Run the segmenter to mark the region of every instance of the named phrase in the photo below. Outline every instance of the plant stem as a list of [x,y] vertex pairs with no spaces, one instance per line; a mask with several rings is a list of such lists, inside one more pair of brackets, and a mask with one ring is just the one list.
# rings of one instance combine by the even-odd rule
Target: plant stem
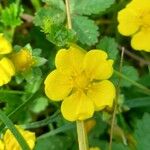
[[[89,150],[87,135],[85,129],[84,125],[84,121],[76,121],[77,129],[78,140],[79,146],[79,150]],[[68,29],[72,29],[71,15],[70,10],[70,5],[69,0],[65,0],[66,7],[67,21]]]
[[65,0],[66,8],[67,19],[68,29],[72,29],[71,15],[70,12],[70,5],[69,0]]
[[[116,88],[116,97],[114,103],[114,108],[112,116],[111,124],[110,135],[109,150],[112,150],[112,142],[114,129],[116,117],[117,108],[118,104],[118,100],[120,91],[120,85],[122,77],[123,76],[119,76],[118,84]],[[122,48],[121,57],[119,69],[119,73],[123,72],[122,71],[123,62],[124,52],[124,48]]]
[[77,128],[78,140],[79,146],[79,150],[89,150],[89,149],[88,143],[87,134],[85,130],[84,121],[78,121],[76,122]]

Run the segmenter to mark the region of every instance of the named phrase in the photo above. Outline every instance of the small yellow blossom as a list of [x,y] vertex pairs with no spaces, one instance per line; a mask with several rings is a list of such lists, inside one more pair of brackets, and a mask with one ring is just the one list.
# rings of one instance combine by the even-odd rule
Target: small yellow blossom
[[29,50],[25,48],[22,48],[20,51],[13,54],[12,53],[11,59],[15,67],[16,71],[25,71],[29,69],[30,69],[30,68],[34,63],[31,52],[29,52]]
[[113,66],[112,68],[113,60],[107,60],[107,55],[104,51],[100,50],[92,50],[88,52],[85,51],[76,45],[72,45],[68,50],[64,49],[59,50],[56,56],[55,61],[56,69],[50,73],[47,77],[45,81],[45,92],[48,97],[54,101],[58,101],[63,100],[61,107],[61,111],[64,118],[70,121],[83,120],[87,119],[93,116],[94,111],[98,111],[103,109],[107,106],[111,107],[113,103],[113,100],[115,96],[115,88],[113,84],[107,79],[110,78],[113,72]]
[[149,52],[150,52],[150,0],[132,0],[127,6],[118,13],[118,20],[119,22],[118,29],[121,34],[127,36],[132,36],[131,43],[132,47],[137,50],[143,50]]
[[91,147],[90,150],[100,150],[100,148],[98,147]]
[[[3,143],[1,144],[0,142],[0,146],[1,146],[0,148],[1,148],[2,148],[4,144],[4,147],[5,148],[0,150],[22,150],[19,144],[16,139],[13,135],[9,129],[8,128],[4,135],[1,142]],[[35,138],[35,133],[25,130],[18,126],[16,126],[16,127],[21,134],[24,138],[29,146],[31,150],[33,150],[33,149],[35,145],[36,137]]]
[[14,66],[11,61],[11,60],[5,57],[3,57],[0,61],[0,86],[1,86],[8,83],[11,79],[11,77],[15,74],[15,70]]
[[90,119],[86,121],[84,125],[85,125],[85,130],[88,134],[90,132],[93,127],[94,129],[94,127],[96,124],[96,120],[94,119]]
[[6,39],[2,33],[0,33],[0,55],[7,54],[11,52],[12,51],[12,47],[10,42]]

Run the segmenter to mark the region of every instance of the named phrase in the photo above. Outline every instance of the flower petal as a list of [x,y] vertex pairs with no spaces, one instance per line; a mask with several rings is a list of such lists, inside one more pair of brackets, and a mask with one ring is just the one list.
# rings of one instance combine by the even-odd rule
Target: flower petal
[[95,105],[95,110],[101,110],[105,107],[107,106],[112,107],[113,101],[115,97],[115,88],[113,84],[111,84],[113,83],[107,80],[103,80],[105,81],[102,81],[98,83],[93,84],[92,87],[88,90],[87,95],[90,99],[92,99]]
[[134,9],[128,8],[126,8],[124,9],[120,11],[119,10],[118,17],[118,23],[119,21],[118,29],[121,34],[127,36],[134,34],[140,27],[140,24],[137,13]]
[[0,150],[4,150],[5,146],[4,147],[4,143],[1,139],[0,142]]
[[[3,137],[4,144],[5,146],[5,150],[21,150],[21,148],[18,142],[14,136],[9,129],[7,129]],[[18,126],[16,126],[17,129],[21,135],[22,135],[29,146],[31,150],[33,150],[33,149],[35,145],[36,137],[34,132],[31,132],[27,130],[25,130]]]
[[6,39],[4,38],[3,34],[0,34],[0,54],[2,55],[3,54],[7,54],[11,52],[12,51],[12,47],[10,42]]
[[80,92],[76,92],[70,96],[63,101],[61,106],[61,110],[62,114],[64,117],[66,119],[70,121],[83,120],[87,119],[93,116],[94,110],[94,104],[84,93]]
[[105,51],[99,50],[93,50],[89,51],[85,56],[84,63],[84,68],[86,73],[89,78],[94,79],[102,80],[103,79],[107,79],[112,75],[113,71],[113,66],[112,68],[113,62],[112,60],[106,60],[107,58],[107,53],[103,52]]
[[55,61],[56,68],[64,72],[68,72],[72,74],[73,73],[77,73],[81,72],[82,64],[85,54],[85,51],[81,48],[76,45],[71,45],[69,49],[68,50],[64,49],[59,50],[56,56]]
[[47,77],[44,83],[45,83],[45,92],[48,97],[53,100],[58,101],[63,99],[71,92],[72,88],[72,82],[69,76],[65,75],[59,71],[57,70],[55,70],[51,72]]
[[140,31],[133,36],[131,42],[132,47],[137,50],[144,50],[148,52],[150,52],[150,30],[146,31],[148,30],[142,30]]
[[10,60],[7,58],[5,57],[1,59],[0,62],[0,86],[1,86],[8,83],[11,79],[11,77],[15,74],[15,70],[14,66]]

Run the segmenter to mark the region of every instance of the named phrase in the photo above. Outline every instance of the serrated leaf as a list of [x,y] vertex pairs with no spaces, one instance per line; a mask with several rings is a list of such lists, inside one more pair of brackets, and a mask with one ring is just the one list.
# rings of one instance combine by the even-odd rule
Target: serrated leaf
[[94,21],[91,20],[86,17],[82,16],[75,16],[72,18],[73,28],[76,32],[78,40],[83,44],[89,45],[90,46],[95,44],[98,40],[99,32],[98,33],[98,28],[94,22]]
[[33,58],[35,62],[34,66],[38,67],[44,65],[47,61],[48,60],[42,57],[35,56],[34,58]]
[[23,12],[23,10],[22,6],[18,6],[17,4],[13,3],[9,5],[10,6],[2,10],[1,15],[1,21],[5,26],[9,26],[14,27],[19,26],[22,22],[20,18],[20,16]]
[[135,140],[137,141],[137,145],[135,146],[137,146],[137,150],[147,150],[150,146],[150,126],[149,128],[150,122],[150,114],[146,113],[145,113],[142,119],[137,121],[137,125],[134,133]]
[[109,58],[115,60],[117,56],[118,52],[118,48],[117,50],[118,45],[115,40],[114,38],[108,37],[103,37],[100,41],[96,47],[99,49],[101,49],[105,51],[106,52],[107,52]]
[[36,14],[34,20],[34,22],[36,26],[40,26],[41,27],[44,32],[45,30],[45,32],[51,28],[51,25],[56,24],[64,23],[62,22],[64,21],[66,16],[65,17],[65,13],[61,10],[55,8],[49,7],[43,7],[45,8],[41,8]]
[[44,97],[40,97],[38,98],[34,101],[34,102],[31,107],[31,111],[35,113],[40,113],[40,112],[45,110],[45,109],[48,105],[48,99]]
[[71,9],[73,9],[72,12],[73,14],[88,15],[94,14],[98,14],[105,11],[108,8],[116,1],[114,0],[79,0],[81,1],[77,0],[71,0],[71,2],[74,6],[75,7]]
[[75,34],[73,30],[70,30],[66,28],[62,25],[53,25],[52,24],[51,29],[47,35],[46,33],[46,38],[51,42],[56,45],[60,47],[67,45],[72,42],[75,41]]

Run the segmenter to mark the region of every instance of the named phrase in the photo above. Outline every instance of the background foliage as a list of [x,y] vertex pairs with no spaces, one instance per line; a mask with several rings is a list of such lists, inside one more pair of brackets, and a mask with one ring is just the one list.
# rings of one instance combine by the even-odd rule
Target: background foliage
[[[148,89],[150,86],[150,55],[147,53],[134,51],[130,46],[130,38],[127,38],[120,35],[117,30],[117,12],[124,7],[128,0],[70,0],[71,16],[72,18],[73,30],[67,29],[67,22],[65,4],[63,0],[28,0],[24,1],[14,0],[2,0],[0,3],[0,32],[5,34],[10,41],[12,41],[14,48],[14,52],[19,46],[23,47],[27,46],[30,50],[38,65],[26,72],[17,74],[8,85],[0,87],[0,106],[2,111],[11,119],[14,124],[20,124],[25,128],[30,130],[36,132],[37,140],[35,150],[74,150],[78,149],[77,137],[74,123],[70,123],[63,119],[59,111],[59,104],[48,100],[44,92],[44,86],[43,82],[46,76],[54,67],[54,61],[56,53],[61,47],[68,47],[71,42],[75,42],[87,50],[96,48],[104,50],[108,53],[109,58],[114,59],[114,73],[111,79],[113,83],[117,86],[119,77],[121,77],[121,81],[118,108],[117,107],[116,123],[114,128],[113,145],[113,150],[146,150],[150,145],[150,131],[149,127],[150,121],[150,89]],[[97,146],[103,150],[108,150],[110,127],[110,118],[112,114],[112,110],[106,110],[106,112],[96,112],[93,118],[95,125],[88,131],[88,135],[90,146]],[[120,54],[123,46],[125,49],[125,53],[122,71],[120,74],[119,70]],[[4,129],[4,122],[0,121],[0,132],[3,133]]]

